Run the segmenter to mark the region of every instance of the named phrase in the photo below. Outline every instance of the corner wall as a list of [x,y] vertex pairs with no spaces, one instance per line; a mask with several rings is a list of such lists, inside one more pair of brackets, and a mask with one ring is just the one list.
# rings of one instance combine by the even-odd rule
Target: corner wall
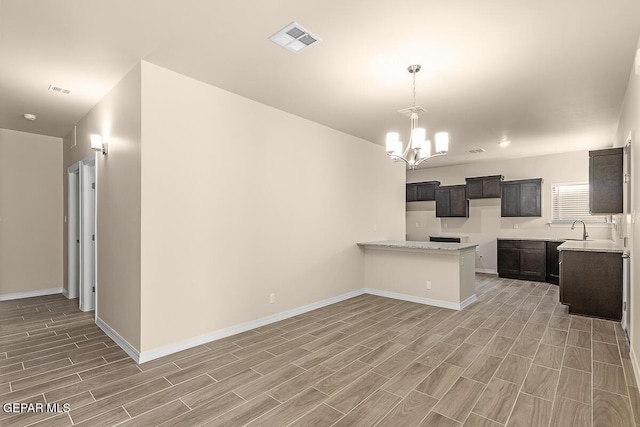
[[34,295],[61,292],[63,283],[62,252],[63,210],[62,205],[62,183],[59,173],[62,163],[62,142],[60,138],[2,129],[0,129],[0,300]]
[[[156,351],[222,330],[363,288],[364,274],[364,255],[355,242],[404,238],[404,165],[391,163],[381,147],[145,62],[142,67],[142,352]],[[270,293],[276,294],[276,303],[269,304]]]
[[[637,249],[640,244],[640,227],[637,223],[640,210],[640,70],[637,71],[632,67],[616,137],[616,146],[624,146],[630,136],[632,140],[631,149],[631,184],[630,199],[627,204],[628,221],[627,223],[629,230],[628,234],[630,238],[627,245],[630,251],[631,261],[630,314],[630,333],[631,353],[636,379],[640,380],[640,366],[638,358],[640,357],[640,253]],[[640,38],[636,47],[640,50]],[[636,62],[640,60],[636,57]]]
[[[140,227],[141,109],[141,68],[139,63],[77,124],[77,146],[71,149],[72,139],[70,135],[64,139],[64,157],[65,197],[64,202],[66,210],[66,171],[70,165],[96,152],[90,149],[90,134],[100,134],[109,140],[109,155],[96,154],[97,190],[97,230],[96,234],[97,252],[97,317],[135,349],[140,350]],[[67,250],[65,243],[64,258],[65,267]]]
[[[406,204],[406,230],[407,240],[427,240],[431,234],[453,234],[469,236],[469,242],[480,244],[476,253],[476,272],[497,273],[497,237],[581,238],[581,230],[570,230],[570,225],[547,225],[551,220],[552,183],[588,182],[588,151],[566,153],[516,159],[482,162],[453,166],[415,170],[408,173],[407,182],[416,182],[434,180],[440,181],[442,185],[465,184],[465,177],[496,175],[503,175],[506,180],[512,180],[532,178],[543,178],[542,199],[542,216],[537,218],[501,218],[500,198],[488,199],[470,200],[469,218],[435,218],[435,202],[412,202]],[[588,224],[587,228],[591,239],[611,239],[611,225],[599,224]]]

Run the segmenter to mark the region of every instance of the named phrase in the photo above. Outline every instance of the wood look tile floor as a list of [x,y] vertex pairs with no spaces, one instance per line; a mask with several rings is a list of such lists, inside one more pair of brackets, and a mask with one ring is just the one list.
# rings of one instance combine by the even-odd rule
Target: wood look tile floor
[[81,313],[76,301],[57,295],[0,302],[0,403],[68,403],[72,409],[69,413],[0,413],[0,426],[244,426],[594,426],[640,426],[640,394],[632,371],[628,344],[619,323],[569,315],[565,306],[558,303],[558,287],[549,284],[496,278],[490,275],[476,275],[478,302],[461,312],[369,295],[364,295],[137,366],[126,354],[93,323],[93,313]]

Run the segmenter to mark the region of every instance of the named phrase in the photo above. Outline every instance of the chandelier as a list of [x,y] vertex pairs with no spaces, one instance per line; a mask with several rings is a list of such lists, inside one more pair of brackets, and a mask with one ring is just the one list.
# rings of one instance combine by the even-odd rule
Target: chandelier
[[415,169],[423,162],[434,157],[446,155],[448,150],[448,132],[440,132],[435,134],[434,154],[431,151],[431,141],[426,139],[426,129],[418,127],[418,116],[426,111],[421,107],[416,105],[416,75],[421,69],[421,65],[410,65],[407,70],[413,75],[413,106],[402,110],[398,110],[399,113],[410,117],[410,138],[406,147],[403,152],[403,144],[399,137],[399,133],[395,132],[388,132],[386,138],[386,150],[388,155],[395,161],[403,161],[407,164],[409,169]]

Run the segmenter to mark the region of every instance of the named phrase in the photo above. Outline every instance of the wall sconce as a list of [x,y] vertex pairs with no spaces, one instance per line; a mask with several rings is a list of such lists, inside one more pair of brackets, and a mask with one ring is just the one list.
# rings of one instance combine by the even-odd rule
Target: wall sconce
[[90,134],[91,147],[92,149],[97,151],[101,151],[103,155],[107,155],[108,151],[108,145],[107,141],[103,141],[103,139],[101,135],[96,134],[92,134],[91,136]]

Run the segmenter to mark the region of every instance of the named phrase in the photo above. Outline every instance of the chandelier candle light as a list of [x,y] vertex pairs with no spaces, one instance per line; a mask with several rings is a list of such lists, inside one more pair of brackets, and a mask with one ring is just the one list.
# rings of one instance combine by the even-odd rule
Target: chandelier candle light
[[388,132],[386,138],[386,150],[388,155],[395,161],[403,161],[407,164],[409,169],[415,169],[423,162],[434,157],[439,156],[446,155],[448,150],[448,132],[440,132],[435,134],[435,153],[431,154],[431,141],[426,139],[426,128],[418,128],[418,115],[426,111],[421,107],[416,105],[416,88],[415,83],[416,75],[421,69],[421,65],[409,65],[408,70],[413,76],[413,106],[402,110],[398,110],[399,113],[410,117],[411,132],[409,141],[403,152],[402,148],[403,144],[399,137],[399,133],[395,132]]

